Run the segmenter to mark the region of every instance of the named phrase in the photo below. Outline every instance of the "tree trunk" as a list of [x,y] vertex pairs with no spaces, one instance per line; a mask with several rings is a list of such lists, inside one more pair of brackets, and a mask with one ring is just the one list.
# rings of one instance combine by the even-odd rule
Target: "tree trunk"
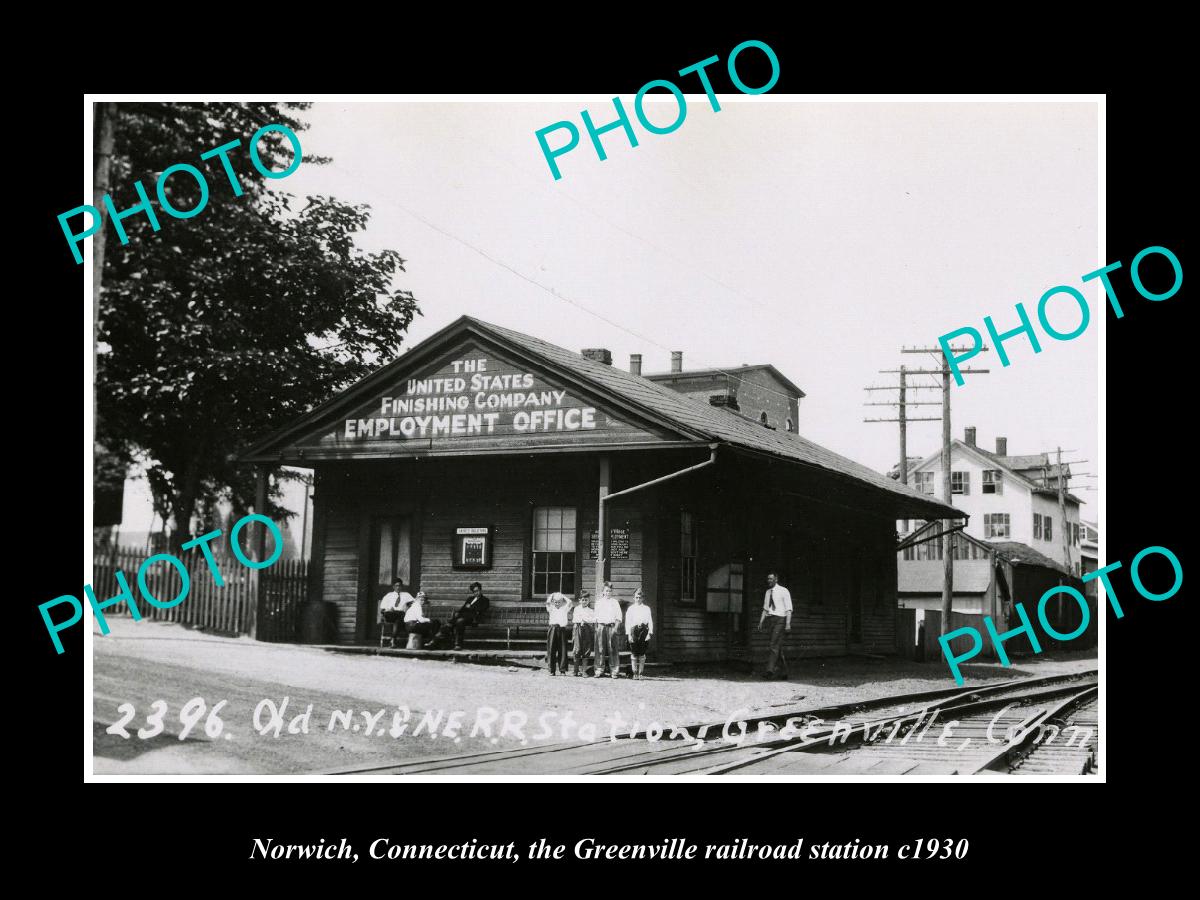
[[191,518],[194,513],[199,493],[200,474],[205,442],[200,440],[195,452],[190,458],[180,483],[180,489],[172,498],[172,511],[175,522],[175,527],[171,535],[170,544],[171,552],[177,556],[181,554],[185,536],[190,539],[190,528]]

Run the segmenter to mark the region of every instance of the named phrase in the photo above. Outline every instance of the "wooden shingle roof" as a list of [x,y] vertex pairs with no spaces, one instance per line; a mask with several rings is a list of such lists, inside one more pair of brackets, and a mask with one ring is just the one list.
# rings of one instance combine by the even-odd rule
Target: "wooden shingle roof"
[[464,317],[480,328],[560,366],[569,368],[606,389],[675,421],[714,440],[807,464],[852,478],[924,506],[930,518],[945,517],[964,518],[963,513],[846,457],[833,452],[795,433],[770,429],[662,386],[656,382],[610,365],[595,361],[540,339],[469,317]]
[[[688,441],[700,440],[767,455],[783,461],[813,467],[882,492],[900,503],[897,518],[966,518],[964,513],[848,458],[835,453],[795,433],[771,429],[725,410],[676,392],[649,379],[600,362],[532,336],[464,315],[383,367],[247,449],[240,457],[244,461],[264,462],[283,459],[283,452],[297,436],[328,422],[378,386],[396,378],[401,371],[444,350],[447,345],[474,336],[508,348],[572,380],[585,384],[600,396],[607,395],[612,403],[663,424]],[[292,460],[290,464],[306,464]]]

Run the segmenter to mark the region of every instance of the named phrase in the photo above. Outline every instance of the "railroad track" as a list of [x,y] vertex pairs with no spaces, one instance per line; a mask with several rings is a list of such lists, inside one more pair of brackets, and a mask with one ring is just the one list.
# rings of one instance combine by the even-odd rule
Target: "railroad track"
[[[648,774],[775,775],[813,774],[922,775],[1068,772],[1082,758],[1081,771],[1088,771],[1086,760],[1093,759],[1099,731],[1095,727],[1096,670],[1066,675],[1014,680],[968,690],[955,688],[893,696],[826,707],[777,709],[739,718],[731,729],[726,722],[698,722],[686,727],[691,740],[648,740],[644,730],[615,740],[578,741],[426,758],[397,764],[338,770],[334,774],[440,774],[462,776],[523,773],[612,775]],[[1075,746],[1044,739],[1057,727],[1061,731],[1077,725]],[[1088,721],[1093,722],[1093,735],[1083,741]]]
[[990,767],[994,770],[1016,775],[1032,775],[1091,774],[1097,770],[1097,752],[1099,740],[1098,711],[1098,697],[1095,688],[1066,699],[1042,718],[1026,737],[1007,752],[996,759]]

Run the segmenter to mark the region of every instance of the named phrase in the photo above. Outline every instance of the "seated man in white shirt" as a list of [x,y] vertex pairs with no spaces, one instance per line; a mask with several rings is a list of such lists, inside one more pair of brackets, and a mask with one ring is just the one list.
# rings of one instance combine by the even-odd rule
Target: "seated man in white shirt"
[[379,608],[381,627],[381,636],[380,641],[381,647],[385,639],[390,640],[390,645],[395,648],[395,636],[404,614],[414,601],[414,597],[403,589],[403,582],[397,578],[393,584],[393,589],[382,597]]
[[437,635],[442,627],[440,621],[428,618],[425,613],[425,606],[427,602],[427,597],[425,591],[419,591],[404,615],[404,623],[406,631],[410,634],[418,634],[425,638]]

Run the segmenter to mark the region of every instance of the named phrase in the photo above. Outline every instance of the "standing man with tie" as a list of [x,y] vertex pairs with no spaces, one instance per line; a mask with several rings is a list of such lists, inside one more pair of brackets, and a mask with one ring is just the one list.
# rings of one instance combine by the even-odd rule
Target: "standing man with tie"
[[[769,643],[769,652],[766,670],[761,677],[768,679],[778,677],[787,679],[787,662],[783,647],[784,633],[790,632],[793,607],[791,596],[787,588],[778,584],[776,574],[772,572],[767,575],[768,588],[764,596],[763,610],[758,629],[762,631],[765,623],[770,619]],[[777,663],[781,665],[782,672],[777,677],[776,672]]]

